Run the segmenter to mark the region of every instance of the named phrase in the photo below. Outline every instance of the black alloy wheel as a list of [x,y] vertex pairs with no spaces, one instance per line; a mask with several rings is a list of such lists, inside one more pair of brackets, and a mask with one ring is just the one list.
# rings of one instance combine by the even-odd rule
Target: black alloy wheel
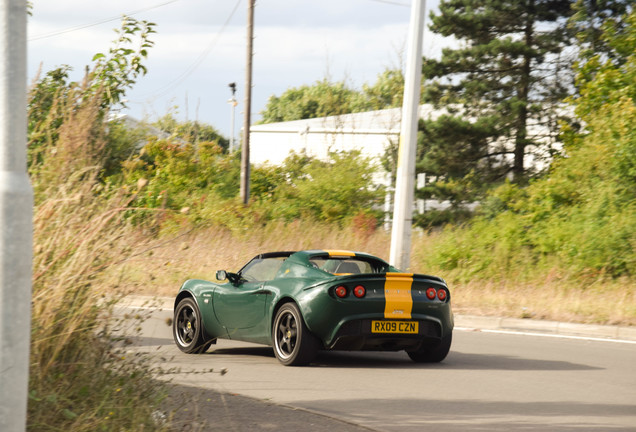
[[176,307],[173,322],[173,338],[178,348],[185,353],[194,354],[205,353],[213,341],[206,341],[203,334],[202,323],[198,307],[193,299],[189,297],[181,300]]
[[296,304],[292,303],[285,303],[278,311],[275,318],[272,333],[275,355],[282,364],[288,366],[299,366],[306,365],[314,359],[317,353],[319,344],[315,336],[309,332],[307,328]]

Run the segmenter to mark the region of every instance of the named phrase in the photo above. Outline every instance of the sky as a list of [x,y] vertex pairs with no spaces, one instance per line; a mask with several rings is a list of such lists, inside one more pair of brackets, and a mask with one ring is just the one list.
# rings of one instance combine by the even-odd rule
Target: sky
[[[28,27],[28,64],[29,82],[38,76],[38,71],[46,72],[64,64],[73,68],[72,79],[79,80],[95,54],[108,51],[117,35],[114,30],[119,27],[122,14],[155,23],[157,32],[151,38],[155,43],[144,63],[148,70],[126,94],[128,108],[123,112],[137,119],[151,121],[169,113],[181,120],[194,120],[210,124],[228,138],[231,132],[230,82],[237,84],[235,132],[237,136],[243,121],[247,48],[247,0],[55,0],[34,0]],[[373,84],[384,69],[404,68],[411,6],[410,0],[257,0],[254,11],[254,41],[252,105],[252,123],[257,122],[271,95],[279,96],[288,88],[314,84],[318,80],[344,81],[352,88],[360,89],[364,83]],[[423,56],[436,57],[449,42],[424,29]],[[436,11],[439,0],[426,0],[427,24],[429,11]]]

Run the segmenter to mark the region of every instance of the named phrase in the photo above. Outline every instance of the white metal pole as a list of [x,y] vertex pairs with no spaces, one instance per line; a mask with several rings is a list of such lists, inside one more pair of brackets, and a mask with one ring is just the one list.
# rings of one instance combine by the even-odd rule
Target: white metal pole
[[398,156],[390,255],[390,263],[399,269],[406,270],[410,268],[411,229],[413,211],[415,171],[415,162],[417,138],[418,112],[422,70],[422,45],[425,11],[425,0],[413,0],[412,4],[409,31],[409,35],[401,127]]
[[31,315],[30,311],[31,297],[33,194],[26,168],[26,108],[27,104],[26,63],[26,23],[27,13],[25,0],[0,0],[0,111],[0,431],[5,432],[25,431],[26,419]]
[[234,140],[235,142],[235,110],[237,103],[236,98],[235,100],[234,95],[228,102],[230,103],[231,107],[231,128],[230,135],[229,152],[233,152],[235,149]]
[[235,149],[235,143],[234,145],[235,137],[234,139],[235,133],[235,109],[237,105],[237,101],[235,96],[236,90],[236,83],[232,82],[229,86],[231,90],[231,98],[227,101],[231,106],[231,122],[230,141],[228,150],[231,154]]
[[233,99],[231,103],[232,103],[231,112],[231,131],[230,148],[230,152],[233,152],[235,149],[235,108],[236,110],[237,101]]

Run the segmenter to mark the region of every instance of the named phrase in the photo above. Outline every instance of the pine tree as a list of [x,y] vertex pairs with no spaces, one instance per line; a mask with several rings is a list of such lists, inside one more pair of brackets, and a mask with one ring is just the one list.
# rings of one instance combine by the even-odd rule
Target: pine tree
[[535,160],[550,157],[555,151],[559,117],[562,113],[560,102],[573,91],[571,65],[572,60],[567,55],[571,40],[566,24],[571,12],[572,0],[441,0],[438,15],[431,15],[431,30],[444,36],[454,36],[459,42],[459,48],[443,50],[441,60],[424,59],[423,72],[426,83],[426,99],[447,110],[449,114],[420,122],[422,137],[418,152],[418,171],[437,176],[439,181],[425,190],[425,196],[451,200],[454,204],[478,199],[489,187],[510,177],[517,183],[523,183],[536,173],[536,168],[529,163],[531,154]]

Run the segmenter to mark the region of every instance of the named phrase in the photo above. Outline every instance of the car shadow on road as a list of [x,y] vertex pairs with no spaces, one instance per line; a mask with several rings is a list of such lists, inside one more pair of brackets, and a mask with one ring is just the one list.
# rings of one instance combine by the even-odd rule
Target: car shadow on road
[[447,358],[441,363],[415,363],[403,352],[321,352],[313,364],[322,367],[353,368],[384,368],[388,367],[418,369],[470,370],[501,370],[522,371],[526,370],[555,371],[597,370],[601,368],[573,362],[526,358],[510,355],[499,355],[468,353],[457,352],[451,350]]
[[244,356],[275,357],[274,353],[272,348],[267,346],[242,347],[224,348],[215,348],[214,346],[205,354],[212,355],[229,355]]
[[[603,369],[579,363],[518,357],[513,355],[494,355],[456,352],[451,350],[447,358],[442,363],[414,363],[405,352],[357,352],[335,351],[321,351],[309,367],[336,368],[397,368],[420,369],[472,370],[551,371],[597,370]],[[273,358],[274,354],[271,347],[256,346],[252,347],[213,348],[205,355],[248,356],[253,356]]]
[[[529,358],[511,355],[504,355],[469,353],[451,350],[447,358],[442,363],[414,363],[404,351],[394,352],[324,351],[320,351],[311,366],[327,368],[391,368],[465,370],[499,370],[522,371],[526,370],[549,371],[565,371],[598,370],[602,368],[574,362]],[[246,356],[274,358],[273,348],[266,346],[225,347],[214,345],[203,355]],[[134,340],[133,344],[137,346],[171,346],[171,340],[162,338],[139,338]]]
[[580,363],[558,360],[551,360],[536,358],[528,358],[511,355],[482,354],[455,352],[451,351],[445,361],[437,366],[447,369],[468,370],[501,370],[524,371],[528,370],[547,371],[569,371],[592,370],[600,370],[601,368]]

